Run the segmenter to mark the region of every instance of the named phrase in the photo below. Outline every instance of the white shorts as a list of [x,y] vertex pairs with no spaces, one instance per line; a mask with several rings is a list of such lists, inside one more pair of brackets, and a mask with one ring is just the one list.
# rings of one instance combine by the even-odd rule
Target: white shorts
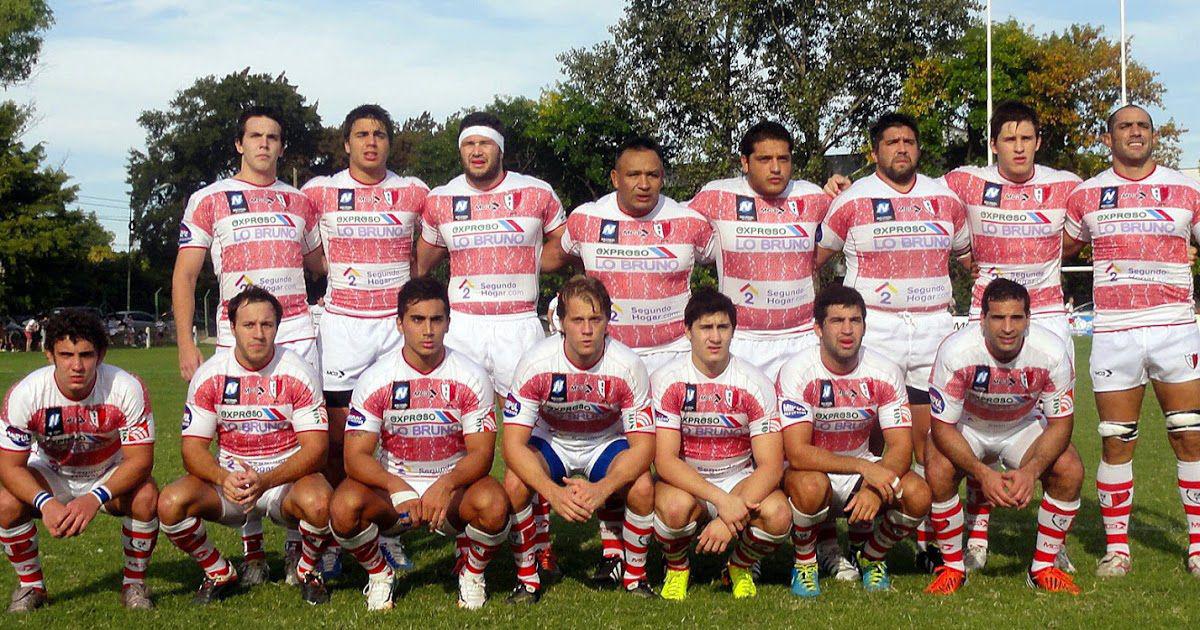
[[[828,477],[831,485],[832,493],[830,507],[830,513],[834,515],[840,515],[845,511],[845,507],[863,482],[860,474],[841,474],[829,473]],[[882,458],[871,454],[866,454],[859,457],[874,462],[879,462]]]
[[[411,487],[413,491],[417,493],[419,498],[424,496],[425,492],[439,479],[436,477],[411,477],[400,475],[400,478]],[[439,528],[435,532],[442,536],[451,537],[457,536],[460,532],[450,521],[448,517]],[[400,528],[394,531],[384,532],[383,535],[388,536],[394,536],[403,533],[408,529]]]
[[1200,379],[1200,371],[1196,368],[1200,360],[1200,331],[1194,323],[1183,325],[1143,327],[1119,331],[1095,333],[1089,361],[1094,391],[1100,392],[1125,390],[1144,385],[1150,380],[1167,383],[1179,383]]
[[[49,486],[49,490],[55,499],[64,504],[75,498],[88,494],[94,487],[105,484],[119,466],[115,465],[98,475],[82,477],[71,477],[64,475],[56,470],[40,454],[34,453],[29,458],[27,464],[29,468],[34,470],[42,476]],[[108,513],[102,504],[100,509]]]
[[986,464],[1002,463],[1006,468],[1013,470],[1019,467],[1027,450],[1044,431],[1048,420],[1039,414],[1026,420],[1013,423],[1015,426],[1004,432],[990,431],[967,423],[959,422],[956,427],[970,446],[977,459]]
[[770,380],[774,382],[782,366],[792,355],[818,343],[815,332],[809,330],[795,335],[770,339],[758,338],[740,335],[735,331],[730,349],[731,353],[751,363],[763,371]]
[[689,355],[691,351],[690,343],[685,336],[680,338],[657,346],[641,348],[632,348],[637,355],[641,358],[647,370],[647,374],[652,374],[659,368],[683,356]]
[[[315,370],[319,377],[322,375],[321,364],[321,354],[318,340],[314,338],[280,343],[276,344],[277,347],[288,349],[297,354],[308,364]],[[232,351],[232,346],[223,346],[217,345],[214,354]]]
[[445,345],[456,351],[461,352],[482,366],[491,375],[496,392],[502,397],[508,394],[518,361],[525,352],[546,337],[541,321],[534,312],[518,316],[484,316],[451,311],[449,330],[444,341]]
[[556,438],[543,429],[536,429],[530,438],[529,445],[540,453],[548,466],[550,478],[557,483],[562,483],[563,478],[578,475],[586,476],[589,481],[595,482],[604,478],[612,462],[619,453],[628,449],[628,442],[624,436],[609,436],[590,445],[573,440],[569,441]]
[[214,484],[210,484],[220,498],[222,509],[222,515],[216,522],[231,527],[240,527],[248,522],[261,521],[264,517],[268,517],[278,525],[284,526],[288,524],[284,517],[282,503],[294,484],[288,483],[270,489],[263,493],[255,504],[249,511],[245,511],[242,507],[226,498],[221,486]]
[[319,332],[321,363],[323,369],[323,386],[325,391],[336,392],[352,391],[363,372],[381,357],[402,347],[404,339],[397,329],[396,318],[359,318],[327,312],[320,320]]
[[954,331],[953,317],[947,312],[921,313],[902,312],[898,313],[869,309],[867,316],[863,345],[883,355],[901,367],[905,374],[906,386],[923,391],[928,391],[932,364],[938,348],[943,339]]
[[[721,477],[710,478],[705,479],[723,491],[730,494],[736,486],[753,473],[754,469],[748,467],[743,469]],[[697,499],[706,512],[710,520],[718,518],[719,512],[716,505],[702,499]]]

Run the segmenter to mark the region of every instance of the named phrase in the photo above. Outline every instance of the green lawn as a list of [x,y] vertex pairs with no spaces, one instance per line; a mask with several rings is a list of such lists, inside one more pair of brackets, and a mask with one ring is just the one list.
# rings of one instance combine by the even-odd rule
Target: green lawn
[[[568,579],[549,590],[539,606],[514,610],[501,601],[514,583],[511,559],[504,550],[489,571],[491,600],[481,612],[471,613],[456,609],[456,582],[450,575],[452,547],[445,539],[417,533],[407,541],[417,560],[417,570],[398,581],[397,609],[380,617],[365,613],[361,592],[366,577],[355,565],[334,587],[332,604],[318,609],[301,603],[297,590],[275,583],[200,611],[188,602],[201,571],[162,536],[148,576],[159,609],[145,614],[128,614],[119,606],[121,552],[118,521],[100,515],[83,537],[61,542],[42,535],[41,546],[52,606],[23,619],[3,617],[0,627],[133,627],[147,623],[162,627],[226,627],[245,622],[270,626],[368,626],[376,624],[429,627],[525,625],[569,627],[676,626],[680,624],[789,626],[814,622],[824,626],[939,627],[972,625],[984,627],[1082,626],[1089,623],[1143,622],[1149,627],[1183,624],[1200,616],[1187,612],[1200,596],[1200,583],[1183,569],[1187,535],[1174,480],[1175,463],[1164,436],[1161,413],[1151,404],[1146,407],[1142,448],[1136,460],[1137,496],[1132,525],[1134,573],[1125,580],[1102,582],[1091,575],[1095,560],[1103,553],[1103,537],[1092,480],[1100,449],[1088,370],[1082,368],[1078,388],[1076,441],[1087,469],[1081,512],[1068,542],[1084,595],[1077,598],[1036,594],[1025,586],[1024,571],[1031,552],[1036,507],[1019,512],[995,510],[992,520],[992,557],[985,572],[974,576],[957,596],[941,600],[921,593],[929,578],[914,571],[912,543],[902,543],[893,555],[894,592],[869,597],[858,586],[824,581],[824,593],[817,601],[798,601],[786,589],[791,549],[782,550],[769,559],[757,599],[738,602],[713,582],[718,566],[714,560],[696,563],[690,598],[683,604],[639,600],[613,592],[596,592],[582,582],[600,552],[595,526],[569,526],[555,520],[556,544]],[[180,475],[179,424],[185,386],[178,376],[173,347],[148,350],[113,350],[109,362],[137,372],[150,387],[158,422],[157,478],[164,483]],[[0,356],[0,383],[4,388],[44,361],[40,355],[4,354]],[[281,574],[282,531],[268,526],[268,547],[275,576]],[[221,549],[240,554],[240,543],[235,531],[212,527]],[[16,580],[10,566],[0,567],[0,594],[6,599]],[[1078,341],[1078,357],[1085,362],[1091,340]],[[661,580],[661,571],[651,568],[652,580]],[[655,552],[650,566],[659,565]]]

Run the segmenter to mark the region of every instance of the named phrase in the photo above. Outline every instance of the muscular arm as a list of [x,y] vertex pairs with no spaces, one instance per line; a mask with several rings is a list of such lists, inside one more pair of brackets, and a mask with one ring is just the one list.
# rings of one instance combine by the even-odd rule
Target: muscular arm
[[900,477],[909,471],[913,455],[913,447],[911,429],[896,427],[882,431],[884,440],[884,452],[880,463],[885,467]]
[[789,466],[794,470],[823,472],[829,474],[862,474],[864,468],[877,465],[864,459],[836,454],[812,444],[812,425],[807,423],[799,423],[788,427],[783,431],[784,449]]
[[105,483],[112,497],[125,495],[135,490],[150,477],[153,466],[153,443],[121,446],[122,460]]
[[496,433],[488,431],[464,435],[466,454],[451,470],[444,474],[442,478],[454,489],[465,488],[487,475],[490,471],[493,463],[495,451]]
[[542,250],[540,261],[541,272],[551,273],[569,266],[582,266],[575,264],[579,259],[564,251],[561,241],[566,228],[565,224],[547,234],[547,240]]
[[545,497],[549,496],[559,488],[556,480],[552,480],[544,469],[537,454],[527,445],[532,432],[530,427],[511,424],[505,424],[501,439],[502,443],[502,454],[507,467],[522,481],[535,491]]
[[178,251],[173,273],[171,293],[172,299],[172,307],[175,323],[181,375],[185,380],[189,380],[204,359],[192,338],[192,327],[194,322],[195,296],[197,281],[203,266],[206,250],[196,247],[189,247]]
[[739,486],[739,493],[748,503],[759,503],[780,486],[784,470],[783,439],[781,433],[775,432],[754,436],[750,442],[756,470]]
[[656,453],[654,463],[657,474],[663,481],[696,497],[707,501],[715,505],[726,493],[703,477],[691,466],[679,457],[681,435],[679,431],[660,429],[655,436]]
[[261,475],[262,488],[267,489],[295,481],[312,473],[320,472],[325,466],[328,444],[328,434],[324,431],[304,431],[296,434],[300,449],[277,467]]
[[437,246],[429,243],[422,238],[418,238],[416,248],[416,262],[413,277],[422,277],[428,275],[430,271],[448,256],[448,250],[444,247]]
[[642,474],[648,471],[655,456],[655,435],[651,433],[629,432],[625,436],[629,444],[629,449],[614,461],[607,474],[597,483],[608,495],[630,484]]
[[1063,258],[1066,259],[1076,256],[1087,244],[1086,242],[1077,240],[1064,232],[1063,235]]
[[413,489],[399,477],[388,472],[374,455],[379,441],[378,434],[364,431],[350,431],[345,434],[343,450],[347,477],[373,488],[383,489],[390,494]]
[[821,269],[834,255],[838,253],[836,250],[828,249],[817,245],[814,266],[814,271]]
[[210,450],[211,439],[206,438],[183,436],[181,449],[184,467],[187,472],[203,481],[221,486],[224,482],[225,478],[232,473],[219,466],[215,457]]
[[32,505],[35,497],[43,490],[28,466],[29,451],[20,451],[0,450],[0,484],[11,494],[24,503]]
[[308,254],[304,256],[303,261],[304,268],[309,271],[313,278],[320,278],[328,275],[328,268],[322,245],[318,247]]
[[957,429],[955,425],[933,418],[931,422],[931,436],[939,452],[946,456],[958,469],[968,474],[979,478],[989,472],[994,472],[980,460],[976,456],[966,440]]
[[1062,454],[1069,446],[1073,430],[1073,414],[1063,417],[1049,420],[1041,435],[1033,442],[1028,451],[1027,461],[1021,464],[1020,468],[1026,470],[1035,478],[1039,478]]

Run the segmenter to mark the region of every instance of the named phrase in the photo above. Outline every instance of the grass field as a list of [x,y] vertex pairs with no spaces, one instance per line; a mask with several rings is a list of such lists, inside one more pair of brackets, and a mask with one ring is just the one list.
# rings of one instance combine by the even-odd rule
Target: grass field
[[[737,602],[714,581],[720,564],[712,558],[695,563],[689,599],[682,604],[640,600],[614,592],[591,590],[583,579],[600,553],[595,526],[568,526],[555,519],[555,543],[568,578],[550,590],[536,608],[511,608],[502,601],[514,583],[512,562],[505,548],[489,570],[490,602],[474,614],[455,608],[457,581],[450,575],[452,544],[439,537],[417,533],[405,540],[417,563],[417,570],[398,579],[396,609],[381,616],[366,613],[361,593],[366,577],[351,561],[346,576],[332,583],[333,603],[316,609],[301,602],[297,590],[276,582],[202,610],[188,602],[201,577],[198,567],[161,536],[148,578],[158,607],[156,611],[130,615],[119,604],[121,553],[118,520],[100,515],[83,537],[57,541],[43,534],[40,541],[52,606],[24,618],[0,616],[0,627],[189,627],[366,627],[382,624],[404,627],[523,626],[588,627],[677,627],[681,625],[782,627],[806,623],[837,627],[1035,627],[1138,623],[1145,627],[1179,626],[1200,620],[1193,607],[1200,599],[1200,581],[1188,575],[1183,566],[1187,536],[1174,479],[1175,465],[1162,428],[1162,416],[1153,402],[1146,405],[1142,444],[1136,461],[1137,495],[1131,530],[1135,571],[1122,581],[1099,581],[1091,572],[1105,545],[1092,481],[1100,450],[1089,373],[1079,370],[1076,440],[1087,470],[1082,508],[1068,542],[1083,594],[1076,598],[1038,594],[1025,587],[1024,572],[1032,550],[1036,507],[1020,512],[996,510],[992,518],[992,555],[986,570],[973,576],[958,595],[945,600],[922,594],[929,577],[914,570],[912,543],[902,543],[891,557],[894,592],[867,596],[858,585],[823,581],[823,595],[815,601],[799,601],[786,590],[791,548],[780,550],[766,562],[757,599]],[[185,386],[178,376],[173,347],[148,350],[113,350],[107,360],[139,374],[150,388],[158,424],[156,478],[162,483],[180,476],[179,425]],[[4,354],[0,356],[0,386],[5,388],[45,360],[38,354]],[[282,574],[282,531],[268,526],[268,548],[274,576]],[[237,532],[216,526],[210,529],[223,551],[241,554]],[[0,570],[0,591],[5,605],[16,578],[6,562]],[[657,552],[651,552],[651,580],[661,581]],[[1081,363],[1089,355],[1090,339],[1077,340]]]

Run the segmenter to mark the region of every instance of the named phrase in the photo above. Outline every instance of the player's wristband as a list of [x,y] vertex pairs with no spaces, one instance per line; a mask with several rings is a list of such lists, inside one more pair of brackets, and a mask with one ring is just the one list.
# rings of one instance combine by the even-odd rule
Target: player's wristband
[[105,485],[99,485],[91,490],[90,493],[98,499],[101,505],[106,504],[112,497],[111,492]]
[[419,498],[419,494],[417,492],[410,490],[405,491],[399,491],[391,494],[390,497],[393,507],[396,507],[406,502]]
[[54,498],[49,492],[41,491],[33,498],[33,507],[40,511],[44,505],[44,504]]

